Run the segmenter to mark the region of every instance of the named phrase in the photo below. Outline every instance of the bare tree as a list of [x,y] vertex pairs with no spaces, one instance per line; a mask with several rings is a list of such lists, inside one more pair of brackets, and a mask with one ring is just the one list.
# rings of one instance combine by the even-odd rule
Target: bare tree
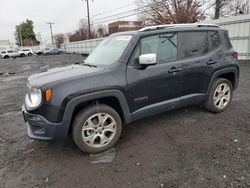
[[60,48],[60,46],[63,42],[64,44],[64,34],[60,33],[55,35],[54,34],[55,43],[58,48]]
[[205,14],[206,10],[204,6],[204,5],[208,1],[204,0],[139,0],[138,4],[139,6],[139,11],[143,10],[145,18],[147,23],[145,24],[159,24],[180,23],[192,23],[200,21],[205,19]]
[[250,11],[250,1],[248,0],[215,0],[214,5],[214,19],[217,19],[224,16],[229,15],[236,15],[234,16],[241,14],[248,14]]
[[83,19],[82,18],[79,22],[79,26],[78,30],[74,31],[73,33],[69,33],[68,36],[70,42],[85,40],[88,38],[88,28],[87,21]]
[[231,0],[230,7],[231,11],[234,12],[234,15],[244,14],[248,14],[250,11],[250,1],[248,0]]
[[224,15],[228,11],[226,10],[225,10],[229,4],[230,2],[230,0],[215,0],[215,8],[214,19],[217,19]]
[[99,24],[101,25],[98,25],[96,28],[96,32],[95,30],[97,37],[102,37],[107,36],[108,32],[107,34],[107,28],[103,25]]

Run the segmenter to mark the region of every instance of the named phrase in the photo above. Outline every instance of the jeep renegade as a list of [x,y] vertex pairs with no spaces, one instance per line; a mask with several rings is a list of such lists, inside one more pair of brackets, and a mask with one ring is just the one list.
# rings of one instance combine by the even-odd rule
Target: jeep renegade
[[28,78],[28,92],[25,97],[25,102],[22,108],[24,119],[27,126],[28,134],[31,138],[44,140],[63,139],[71,134],[75,143],[83,152],[96,153],[104,151],[114,146],[117,142],[121,134],[123,125],[139,119],[170,110],[193,104],[202,103],[208,111],[216,113],[223,112],[230,105],[234,90],[238,87],[239,69],[237,58],[238,54],[233,48],[229,39],[228,32],[218,26],[209,24],[179,24],[175,25],[163,25],[144,28],[138,31],[117,33],[106,38],[88,57],[83,63],[49,70],[45,72],[33,75]]

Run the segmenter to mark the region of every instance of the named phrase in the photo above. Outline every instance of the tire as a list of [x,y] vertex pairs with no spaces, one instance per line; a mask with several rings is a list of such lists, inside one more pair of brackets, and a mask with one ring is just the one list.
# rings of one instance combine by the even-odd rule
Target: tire
[[224,111],[228,108],[231,103],[233,94],[233,88],[232,83],[228,80],[223,78],[220,78],[216,79],[212,86],[210,91],[209,96],[205,102],[205,109],[211,112],[215,113],[219,113]]
[[[120,117],[118,113],[114,109],[109,106],[102,104],[92,105],[82,110],[78,113],[74,119],[73,124],[72,133],[73,131],[73,139],[75,143],[83,152],[90,153],[97,153],[105,151],[113,147],[117,142],[121,134],[122,130],[122,122]],[[100,117],[103,122],[104,123],[100,123]]]
[[42,55],[42,52],[38,52],[38,55]]
[[20,57],[25,57],[25,54],[21,53],[23,54],[20,54]]
[[28,56],[32,56],[32,53],[28,53]]
[[7,55],[3,57],[5,58],[3,59],[8,59],[10,57]]

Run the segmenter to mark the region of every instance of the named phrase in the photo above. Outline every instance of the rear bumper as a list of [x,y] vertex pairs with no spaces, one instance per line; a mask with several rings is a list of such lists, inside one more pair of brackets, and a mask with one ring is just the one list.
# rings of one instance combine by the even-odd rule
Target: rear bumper
[[52,123],[42,116],[34,114],[28,113],[25,108],[26,107],[22,106],[22,112],[25,123],[26,123],[28,136],[34,139],[43,140],[62,140],[66,138],[67,138],[67,130],[63,124],[64,123]]

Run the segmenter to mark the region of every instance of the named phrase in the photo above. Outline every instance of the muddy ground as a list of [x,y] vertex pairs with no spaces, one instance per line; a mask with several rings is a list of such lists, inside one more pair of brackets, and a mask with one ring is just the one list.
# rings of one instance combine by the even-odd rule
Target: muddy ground
[[82,57],[78,55],[61,55],[57,56],[28,57],[11,60],[0,60],[0,187],[82,187],[87,188],[98,187],[147,187],[151,188],[158,187],[186,187],[204,188],[209,187],[213,188],[222,187],[250,187],[250,62],[240,63],[241,72],[239,89],[235,92],[232,104],[228,110],[220,114],[214,114],[207,112],[198,106],[179,109],[156,116],[135,122],[125,127],[120,140],[116,147],[116,155],[112,163],[102,164],[91,164],[89,155],[80,152],[70,138],[62,143],[45,142],[37,141],[28,138],[21,112],[21,107],[26,89],[26,79],[30,74],[43,71],[51,67],[56,67],[80,61]]

